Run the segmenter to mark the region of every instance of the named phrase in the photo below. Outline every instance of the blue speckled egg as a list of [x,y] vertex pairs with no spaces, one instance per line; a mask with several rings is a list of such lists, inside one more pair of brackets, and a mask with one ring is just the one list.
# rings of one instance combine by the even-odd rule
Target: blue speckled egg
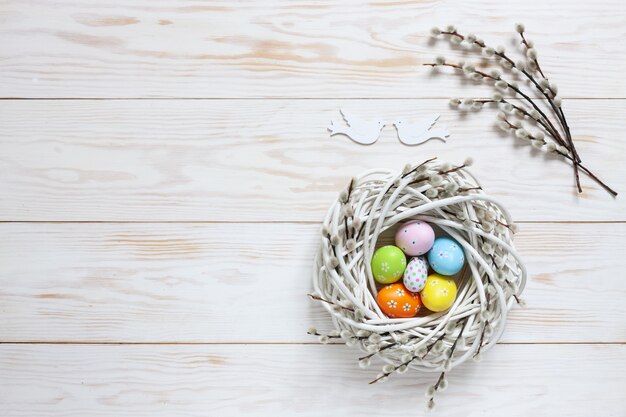
[[454,240],[448,237],[441,237],[436,239],[431,249],[428,253],[428,261],[433,270],[442,275],[450,276],[458,273],[462,268],[465,261],[465,257],[461,246]]

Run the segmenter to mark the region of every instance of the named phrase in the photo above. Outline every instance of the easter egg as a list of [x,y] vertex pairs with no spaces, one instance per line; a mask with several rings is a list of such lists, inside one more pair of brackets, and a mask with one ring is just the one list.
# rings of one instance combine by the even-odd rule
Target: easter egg
[[404,253],[410,256],[415,256],[422,255],[428,252],[431,248],[435,239],[435,234],[431,226],[428,223],[418,220],[405,223],[398,228],[395,237],[395,242],[398,247],[402,249]]
[[403,276],[403,283],[408,290],[412,292],[420,292],[425,286],[428,273],[428,265],[424,257],[414,257],[408,263]]
[[451,278],[437,274],[433,274],[428,277],[425,286],[421,292],[421,300],[425,307],[434,312],[440,312],[446,310],[451,307],[455,300],[457,293],[457,288],[455,282]]
[[401,278],[406,266],[406,258],[403,252],[397,247],[390,245],[379,248],[372,258],[371,264],[373,276],[377,282],[384,284],[389,284],[395,282]]
[[392,318],[407,318],[414,317],[418,312],[422,304],[420,299],[420,295],[407,290],[401,282],[383,287],[378,293],[377,298],[377,303],[384,314]]
[[433,270],[438,273],[444,275],[453,275],[461,271],[465,261],[465,257],[461,246],[453,239],[446,237],[440,237],[435,240],[433,245],[428,254],[428,261]]

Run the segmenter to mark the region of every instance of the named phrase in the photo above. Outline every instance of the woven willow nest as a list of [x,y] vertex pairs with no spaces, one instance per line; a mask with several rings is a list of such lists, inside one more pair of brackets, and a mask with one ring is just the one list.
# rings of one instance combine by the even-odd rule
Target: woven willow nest
[[[321,243],[315,259],[313,281],[315,293],[309,295],[314,299],[319,300],[332,316],[335,330],[322,335],[312,328],[309,333],[320,336],[321,341],[342,340],[350,346],[357,346],[368,354],[360,358],[360,366],[368,366],[371,357],[377,356],[388,363],[374,381],[384,380],[394,372],[403,372],[409,368],[426,372],[441,372],[438,382],[428,388],[431,403],[435,391],[444,389],[447,384],[444,374],[470,357],[476,358],[495,344],[503,332],[508,311],[517,302],[526,282],[526,270],[512,243],[515,228],[507,211],[494,199],[485,194],[477,181],[465,168],[471,161],[455,166],[432,159],[415,166],[407,165],[402,171],[372,170],[354,178],[331,206],[323,222]],[[465,268],[455,279],[458,289],[458,295],[452,307],[444,312],[432,313],[423,307],[417,317],[405,319],[387,317],[376,304],[377,286],[370,267],[372,255],[381,244],[378,240],[386,229],[392,231],[402,222],[416,219],[426,221],[437,229],[438,236],[449,235],[461,245],[466,257]]]

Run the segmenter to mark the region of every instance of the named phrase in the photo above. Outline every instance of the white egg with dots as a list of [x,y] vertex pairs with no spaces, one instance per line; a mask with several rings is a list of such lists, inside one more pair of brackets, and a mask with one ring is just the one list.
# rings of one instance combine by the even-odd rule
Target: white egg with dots
[[414,257],[409,262],[404,272],[403,279],[403,283],[408,290],[412,292],[420,292],[426,284],[428,273],[428,264],[424,257]]

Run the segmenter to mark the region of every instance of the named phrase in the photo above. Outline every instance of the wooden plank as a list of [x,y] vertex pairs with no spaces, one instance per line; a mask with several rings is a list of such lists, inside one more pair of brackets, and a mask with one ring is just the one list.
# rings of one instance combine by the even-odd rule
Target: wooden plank
[[[429,42],[429,30],[432,25],[454,23],[467,32],[476,31],[494,46],[501,43],[514,50],[513,17],[527,23],[530,37],[536,42],[544,68],[559,84],[565,97],[626,97],[626,85],[622,70],[626,65],[626,46],[623,40],[626,14],[622,0],[600,0],[592,2],[550,1],[499,2],[477,0],[472,3],[473,13],[467,13],[466,3],[460,0],[431,2],[411,1],[383,1],[364,3],[356,1],[324,1],[313,4],[275,1],[242,3],[225,1],[202,4],[188,0],[174,3],[143,0],[129,3],[118,1],[3,1],[0,17],[0,81],[2,97],[402,97],[446,97],[458,95],[461,84],[456,80],[434,80],[421,65],[448,48],[446,44],[433,46]],[[467,85],[463,91],[485,91]],[[450,53],[459,59],[464,54],[457,50]]]
[[[375,167],[399,169],[408,161],[420,162],[434,155],[458,164],[470,155],[476,160],[472,172],[480,178],[486,191],[506,204],[516,220],[626,220],[626,199],[614,199],[583,176],[584,195],[575,194],[572,170],[563,161],[546,159],[541,153],[493,128],[494,112],[488,109],[469,120],[448,107],[446,100],[260,100],[54,101],[0,101],[0,220],[113,221],[321,221],[331,201],[352,176]],[[580,153],[585,163],[619,192],[626,192],[626,141],[619,139],[626,100],[570,100],[565,104]],[[399,143],[393,126],[386,127],[380,140],[372,146],[360,146],[341,136],[329,138],[326,126],[342,106],[362,118],[382,117],[388,124],[397,119],[419,120],[441,112],[440,124],[449,126],[453,134],[446,145],[435,140],[413,149]]]
[[[312,259],[318,240],[318,225],[277,224],[56,224],[8,223],[0,224],[0,332],[0,341],[141,342],[317,342],[305,331],[312,325],[324,330],[330,329],[329,317],[323,308],[306,297],[311,288]],[[626,224],[523,224],[516,243],[531,274],[525,294],[527,308],[514,307],[503,342],[626,342],[626,282],[623,278],[623,237],[626,233]]]
[[[356,363],[357,351],[342,346],[300,345],[173,346],[23,345],[1,345],[0,350],[0,407],[5,417],[32,416],[129,416],[176,416],[239,415],[274,416],[278,413],[294,416],[345,415],[370,416],[420,414],[424,412],[424,389],[435,376],[409,372],[377,385],[366,384],[378,373],[378,363],[370,369],[360,369]],[[601,405],[603,416],[623,416],[626,410],[623,394],[626,390],[626,378],[623,372],[615,372],[626,367],[626,346],[622,345],[501,345],[489,352],[481,363],[466,363],[449,374],[449,388],[437,398],[438,411],[448,416],[496,416],[561,415],[586,417],[595,414]]]

